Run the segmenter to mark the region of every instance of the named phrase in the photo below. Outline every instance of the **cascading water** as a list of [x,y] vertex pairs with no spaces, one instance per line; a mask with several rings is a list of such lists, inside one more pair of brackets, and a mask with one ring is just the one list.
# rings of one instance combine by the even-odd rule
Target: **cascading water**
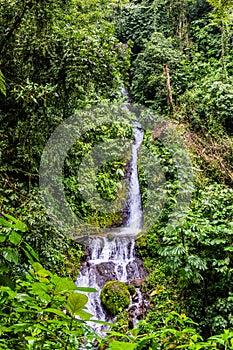
[[[135,123],[134,132],[134,141],[132,145],[130,162],[131,166],[131,171],[129,184],[128,207],[129,214],[126,226],[122,228],[119,232],[113,233],[100,237],[93,237],[89,239],[88,256],[86,264],[82,266],[80,273],[76,282],[77,286],[82,286],[94,288],[99,291],[98,293],[88,293],[88,311],[93,315],[93,319],[105,321],[111,321],[111,317],[103,310],[100,300],[100,292],[105,283],[111,280],[117,280],[123,282],[130,282],[144,278],[146,275],[146,271],[141,260],[135,256],[135,237],[141,230],[143,222],[140,188],[139,184],[137,164],[139,150],[143,140],[143,133],[138,123]],[[137,308],[137,304],[143,300],[139,288],[136,288],[136,295],[131,302],[130,310]],[[99,333],[103,330],[104,326],[92,323],[92,327]],[[131,319],[133,324],[136,320],[134,315]]]
[[129,191],[129,198],[128,202],[129,206],[129,215],[128,220],[126,226],[131,230],[135,230],[137,234],[142,229],[143,221],[143,217],[141,199],[140,187],[139,183],[137,162],[138,158],[138,153],[143,140],[143,132],[140,127],[140,123],[137,123],[134,128],[134,132],[135,138],[134,142],[132,146],[131,155],[131,171]]
[[[113,280],[117,280],[123,282],[128,282],[140,279],[145,276],[145,270],[141,261],[135,255],[135,241],[133,237],[117,235],[113,237],[94,237],[90,239],[89,250],[89,256],[86,264],[82,268],[76,283],[79,286],[91,287],[101,291],[106,282]],[[100,293],[89,293],[88,296],[89,299],[87,304],[88,310],[94,317],[92,318],[104,321],[110,321],[111,318],[103,309],[100,302]],[[104,327],[99,325],[93,326],[97,331]]]

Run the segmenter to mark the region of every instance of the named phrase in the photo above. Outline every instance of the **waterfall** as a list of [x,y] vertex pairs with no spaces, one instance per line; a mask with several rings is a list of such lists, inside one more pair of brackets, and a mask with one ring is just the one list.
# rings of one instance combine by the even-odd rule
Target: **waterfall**
[[[137,164],[139,150],[143,140],[143,133],[139,124],[135,121],[134,134],[134,141],[131,149],[129,190],[128,199],[128,208],[129,214],[126,226],[121,228],[120,231],[100,237],[92,237],[89,239],[88,256],[86,263],[82,266],[76,283],[78,286],[91,287],[99,291],[98,293],[88,293],[88,302],[87,307],[89,312],[93,315],[93,319],[105,321],[112,321],[110,316],[103,310],[100,300],[100,293],[105,283],[111,280],[117,280],[123,282],[128,282],[142,279],[147,273],[142,262],[135,254],[135,237],[140,231],[142,227],[143,221],[142,207]],[[135,310],[142,301],[142,297],[139,288],[136,288],[136,296],[131,302],[129,310]],[[97,324],[89,323],[99,334],[104,328],[104,326]],[[136,319],[132,322],[135,323]]]
[[[79,286],[92,287],[99,291],[99,293],[88,293],[88,305],[87,303],[88,310],[94,317],[94,319],[105,321],[111,321],[111,318],[103,309],[100,302],[100,292],[107,281],[116,280],[123,282],[128,282],[138,280],[145,276],[145,269],[142,262],[135,255],[135,241],[132,236],[116,236],[114,238],[110,237],[94,237],[90,239],[89,248],[89,255],[86,264],[82,267],[76,283]],[[92,324],[97,331],[101,330],[103,328],[100,324],[95,326]],[[137,298],[141,298],[139,294]]]
[[143,140],[143,132],[140,127],[140,123],[137,123],[134,128],[134,133],[135,137],[131,152],[131,172],[129,190],[129,198],[128,202],[129,206],[129,217],[126,225],[130,230],[134,230],[136,235],[142,228],[143,223],[143,219],[141,199],[140,187],[139,183],[137,162],[138,158],[138,153]]

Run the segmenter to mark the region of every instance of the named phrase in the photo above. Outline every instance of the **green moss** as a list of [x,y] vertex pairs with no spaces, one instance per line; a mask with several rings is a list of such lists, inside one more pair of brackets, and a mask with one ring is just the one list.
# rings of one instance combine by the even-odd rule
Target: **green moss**
[[125,283],[116,281],[110,281],[106,283],[101,292],[100,298],[103,305],[108,312],[115,316],[116,315],[121,312],[129,305],[130,301],[130,294],[127,286]]
[[144,232],[142,232],[136,239],[136,246],[137,252],[140,258],[141,257],[146,257],[148,255],[147,248],[147,234]]

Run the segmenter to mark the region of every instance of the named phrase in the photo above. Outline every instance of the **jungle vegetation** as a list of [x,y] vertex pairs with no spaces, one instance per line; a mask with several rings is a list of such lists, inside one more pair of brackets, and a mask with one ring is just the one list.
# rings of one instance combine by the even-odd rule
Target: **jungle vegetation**
[[[0,253],[0,349],[78,349],[85,342],[86,349],[196,349],[233,349],[233,189],[233,4],[230,0],[63,0],[0,0],[0,9]],[[69,237],[67,231],[50,224],[39,188],[39,170],[42,153],[48,139],[57,126],[76,111],[104,104],[116,103],[122,100],[121,87],[126,87],[133,102],[147,107],[170,122],[181,132],[193,164],[194,186],[192,200],[185,217],[176,227],[170,227],[168,223],[177,195],[176,171],[167,148],[150,135],[145,135],[145,142],[157,155],[166,175],[166,183],[169,189],[167,201],[156,224],[137,238],[137,250],[150,273],[142,288],[150,304],[150,310],[134,329],[129,329],[127,314],[121,314],[106,338],[100,339],[85,322],[92,316],[84,309],[88,299],[74,283],[81,263],[85,258],[85,247]],[[132,137],[132,130],[125,125],[109,121],[107,116],[105,124],[91,129],[70,151],[64,165],[64,186],[70,206],[88,222],[103,227],[118,225],[122,219],[121,215],[102,215],[82,200],[79,194],[75,168],[79,165],[84,155],[94,144],[110,138]],[[117,182],[124,177],[127,162],[118,160],[106,164],[98,175],[97,185],[102,197],[110,201],[118,195]],[[143,169],[139,169],[142,196],[146,196],[147,179]]]

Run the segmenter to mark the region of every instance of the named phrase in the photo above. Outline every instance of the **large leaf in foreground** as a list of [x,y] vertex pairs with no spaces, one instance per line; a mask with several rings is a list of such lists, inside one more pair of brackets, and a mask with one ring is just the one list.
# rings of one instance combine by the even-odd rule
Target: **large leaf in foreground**
[[68,296],[66,307],[72,316],[78,315],[81,310],[82,312],[83,307],[84,307],[88,300],[88,298],[86,295],[79,293],[74,293]]

